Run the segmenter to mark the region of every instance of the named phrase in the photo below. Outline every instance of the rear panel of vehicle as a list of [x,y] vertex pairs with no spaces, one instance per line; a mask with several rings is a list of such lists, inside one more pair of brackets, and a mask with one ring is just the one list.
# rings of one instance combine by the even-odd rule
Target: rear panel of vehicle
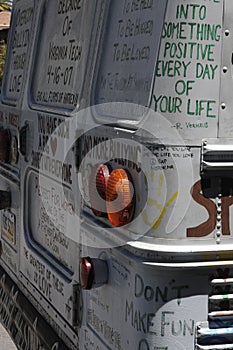
[[[230,66],[231,14],[233,9],[230,1],[216,0],[205,1],[159,0],[66,1],[62,0],[38,1],[21,0],[14,3],[7,63],[2,93],[1,114],[1,126],[11,135],[1,132],[10,145],[10,159],[1,159],[1,189],[11,193],[11,207],[7,202],[1,213],[2,266],[28,299],[61,339],[43,348],[60,349],[64,344],[71,349],[103,350],[108,349],[168,350],[173,349],[230,349],[232,341],[232,324],[231,195],[213,194],[214,185],[203,189],[202,177],[214,184],[216,164],[208,163],[209,158],[222,162],[221,150],[229,151],[231,128]],[[134,217],[126,226],[114,227],[110,224],[107,205],[103,216],[95,215],[102,205],[100,198],[93,204],[92,187],[95,182],[94,169],[101,164],[108,165],[110,173],[120,168],[126,171],[133,186]],[[95,283],[102,286],[87,291],[81,290],[79,264],[82,257],[89,257],[93,263]],[[225,170],[222,166],[216,176],[220,179]],[[3,277],[1,284],[3,291],[6,284]],[[37,349],[39,340],[32,345]],[[228,141],[218,140],[226,136]],[[98,266],[108,267],[101,271]],[[8,320],[4,325],[10,329]]]

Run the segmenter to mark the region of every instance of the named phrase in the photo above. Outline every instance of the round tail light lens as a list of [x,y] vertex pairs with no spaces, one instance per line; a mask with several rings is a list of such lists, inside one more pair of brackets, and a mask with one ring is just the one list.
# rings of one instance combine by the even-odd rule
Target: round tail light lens
[[128,173],[123,169],[116,169],[111,172],[109,177],[107,185],[106,198],[106,204],[107,208],[108,218],[113,227],[117,227],[122,226],[127,224],[131,221],[134,211],[135,204],[134,191],[133,185]]
[[103,164],[101,164],[98,168],[93,171],[93,175],[91,179],[90,187],[89,192],[90,201],[92,210],[95,215],[99,217],[105,217],[107,216],[106,209],[106,190],[110,172],[108,166]]

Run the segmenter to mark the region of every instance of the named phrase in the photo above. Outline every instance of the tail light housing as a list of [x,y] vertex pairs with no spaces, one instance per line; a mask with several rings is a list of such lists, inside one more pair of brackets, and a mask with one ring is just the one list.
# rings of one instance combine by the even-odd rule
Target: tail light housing
[[89,195],[92,211],[95,216],[108,218],[109,221],[113,227],[119,227],[128,224],[132,219],[134,213],[135,203],[134,188],[132,180],[129,173],[124,169],[116,169],[112,170],[107,164],[101,164],[93,173],[90,184]]

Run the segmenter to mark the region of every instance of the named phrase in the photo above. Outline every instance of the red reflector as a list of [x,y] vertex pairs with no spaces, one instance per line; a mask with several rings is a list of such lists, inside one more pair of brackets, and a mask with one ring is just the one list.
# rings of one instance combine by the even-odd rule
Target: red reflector
[[117,227],[122,226],[128,224],[131,220],[133,215],[135,202],[134,195],[134,190],[132,182],[130,180],[128,173],[123,169],[116,169],[111,172],[108,180],[106,196],[106,202],[107,208],[108,218],[113,227]]
[[93,171],[93,175],[91,179],[90,188],[90,194],[89,192],[91,207],[93,212],[96,216],[101,217],[105,217],[107,216],[106,209],[106,189],[109,177],[109,169],[107,165],[101,164],[98,168],[97,170]]
[[80,264],[80,282],[83,289],[88,289],[88,290],[92,288],[94,280],[94,270],[90,257],[84,257],[86,258],[82,258]]

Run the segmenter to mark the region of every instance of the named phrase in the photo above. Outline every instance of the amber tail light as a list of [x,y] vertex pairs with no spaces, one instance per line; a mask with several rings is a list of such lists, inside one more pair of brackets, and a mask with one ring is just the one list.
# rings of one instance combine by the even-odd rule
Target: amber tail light
[[108,181],[106,195],[106,204],[107,208],[108,218],[112,226],[117,227],[123,226],[127,224],[131,221],[134,211],[135,201],[133,184],[127,171],[123,169],[116,169],[111,172]]
[[91,207],[94,214],[99,217],[107,217],[106,208],[106,190],[109,177],[110,173],[109,167],[105,164],[101,164],[98,168],[93,170],[92,179],[90,185],[89,195],[90,199]]
[[113,227],[119,227],[128,224],[132,219],[134,213],[135,203],[134,188],[132,180],[128,172],[123,169],[116,169],[112,170],[107,164],[101,164],[97,169],[93,170],[90,183],[89,194],[91,208],[95,216],[100,217],[107,217]]

